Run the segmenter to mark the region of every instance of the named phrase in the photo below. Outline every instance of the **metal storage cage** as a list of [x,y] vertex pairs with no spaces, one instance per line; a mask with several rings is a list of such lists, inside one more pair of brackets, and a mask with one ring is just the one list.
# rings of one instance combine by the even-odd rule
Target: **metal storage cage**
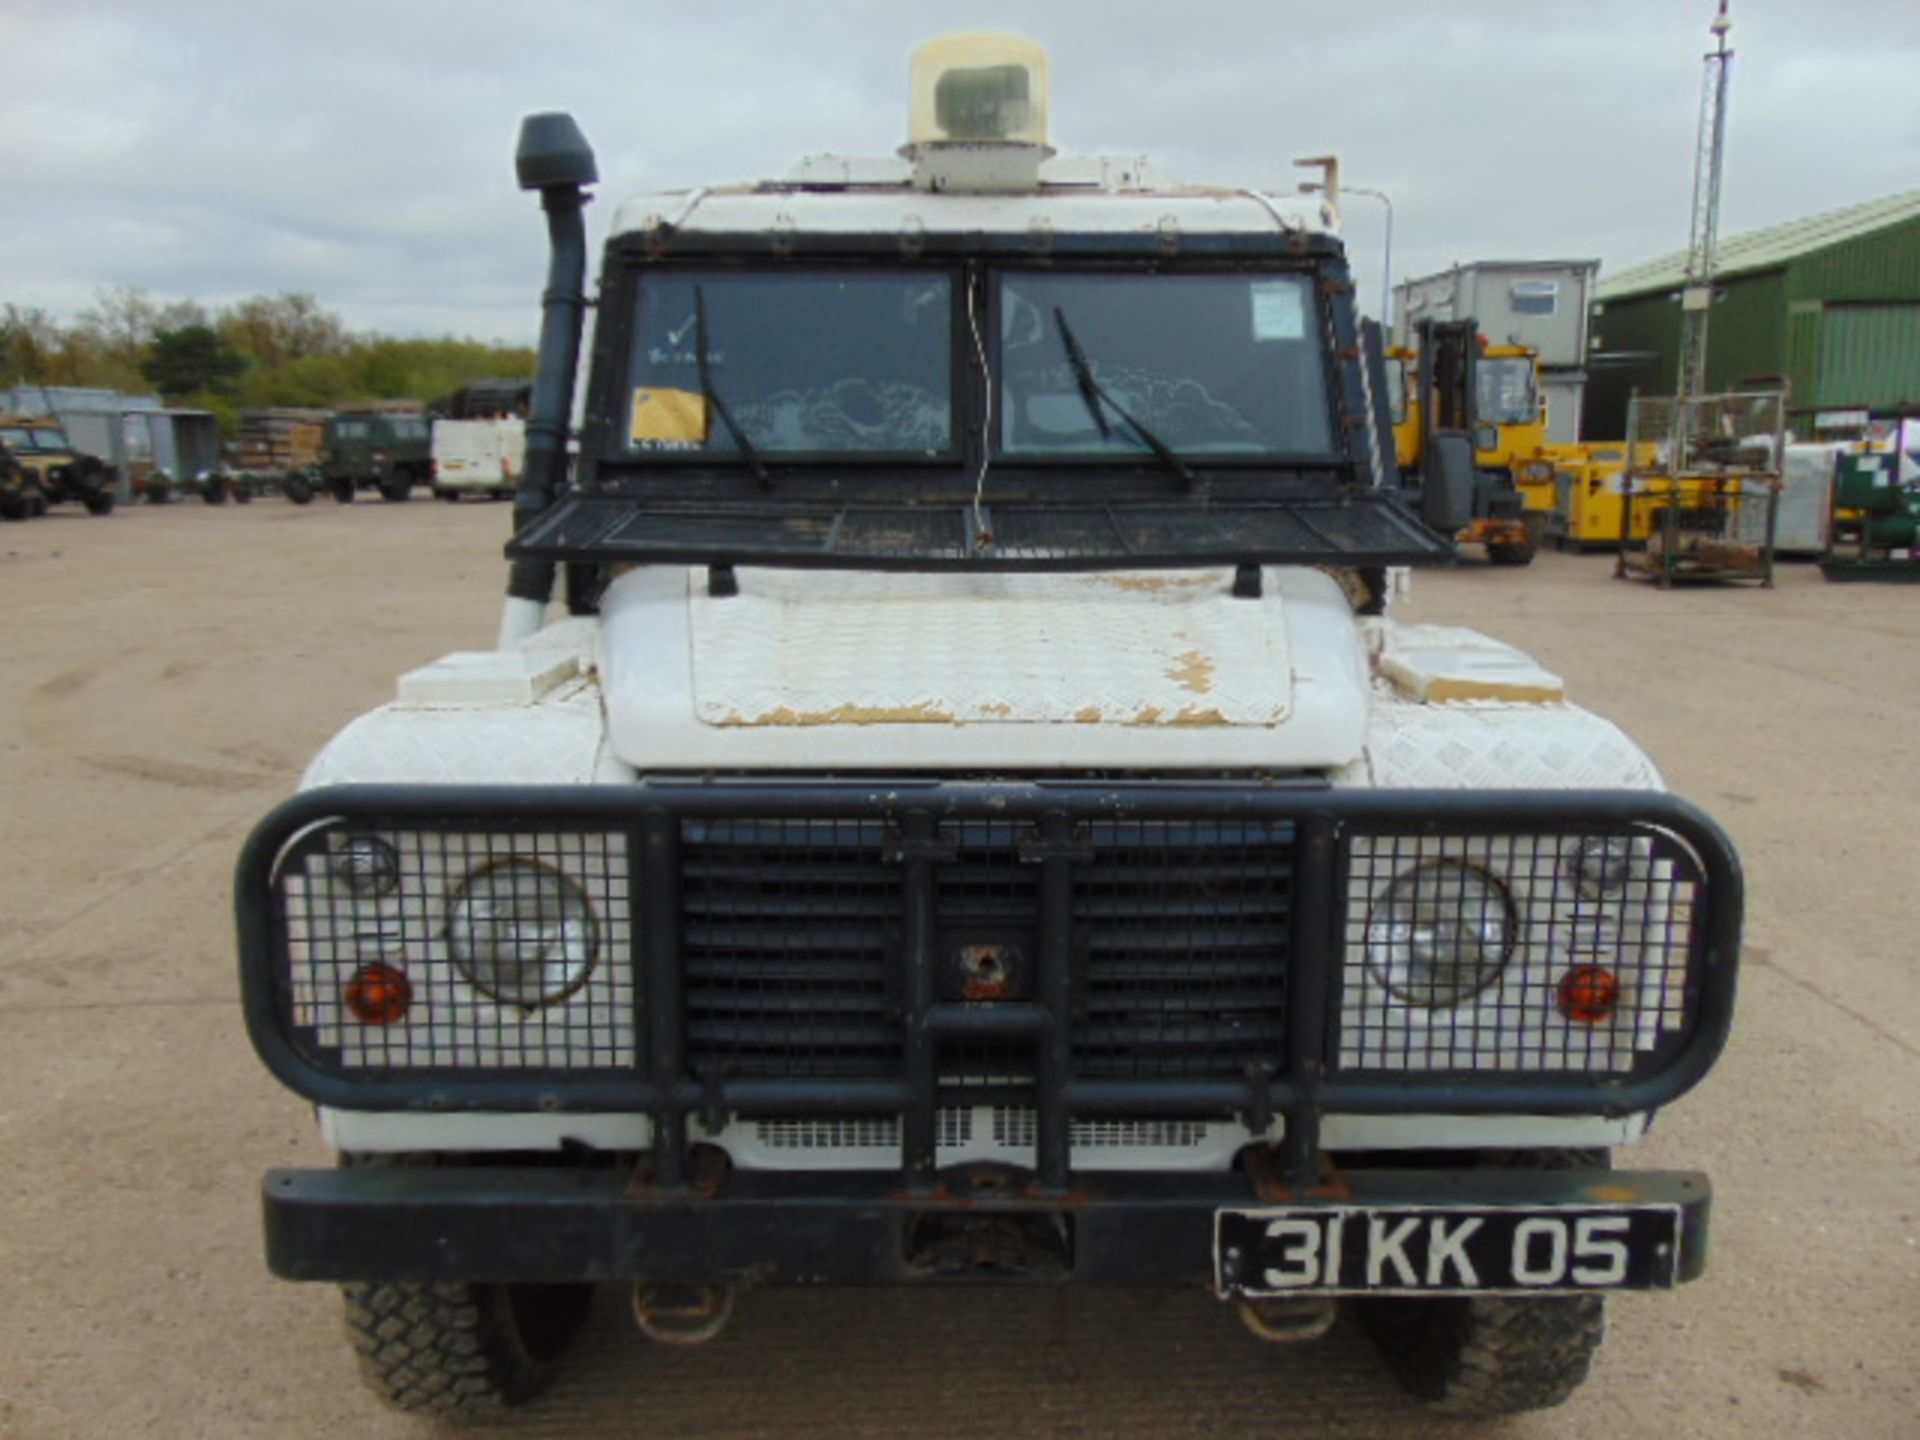
[[1634,397],[1629,405],[1621,537],[1616,576],[1652,578],[1663,589],[1680,580],[1754,580],[1771,587],[1785,439],[1786,391],[1768,390],[1685,397]]

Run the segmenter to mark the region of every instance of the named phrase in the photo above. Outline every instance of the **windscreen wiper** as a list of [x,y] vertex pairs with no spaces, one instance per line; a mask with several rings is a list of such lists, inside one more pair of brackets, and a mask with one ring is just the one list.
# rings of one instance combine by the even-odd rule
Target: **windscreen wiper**
[[762,488],[771,488],[771,477],[759,453],[713,384],[711,373],[703,287],[696,285],[694,289],[695,311],[695,359],[703,395],[719,416]]
[[1079,391],[1103,438],[1112,434],[1102,407],[1110,408],[1154,454],[1170,470],[1177,475],[1187,489],[1197,488],[1199,476],[1175,451],[1124,408],[1098,380],[1085,353],[1067,320],[1062,307],[1055,306],[1054,315]]

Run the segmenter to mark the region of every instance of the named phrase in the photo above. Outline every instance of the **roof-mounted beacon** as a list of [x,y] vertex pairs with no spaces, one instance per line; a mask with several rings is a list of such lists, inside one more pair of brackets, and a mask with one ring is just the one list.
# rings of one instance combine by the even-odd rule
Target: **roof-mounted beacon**
[[1045,51],[1034,42],[1011,35],[972,33],[945,37],[924,44],[913,53],[910,68],[911,102],[910,139],[899,153],[913,164],[913,182],[923,189],[966,191],[1030,190],[1038,186],[1040,164],[1055,153],[1047,138],[1048,64]]

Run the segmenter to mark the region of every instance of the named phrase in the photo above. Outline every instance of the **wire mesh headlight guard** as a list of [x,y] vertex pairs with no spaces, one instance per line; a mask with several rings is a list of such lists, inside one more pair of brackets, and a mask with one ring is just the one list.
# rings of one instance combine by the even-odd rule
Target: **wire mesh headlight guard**
[[[355,1110],[642,1111],[683,1136],[688,1115],[926,1115],[954,1101],[938,1068],[939,1044],[992,1042],[1032,1061],[1020,1079],[1048,1135],[1072,1118],[1236,1115],[1262,1133],[1277,1115],[1315,1130],[1319,1113],[1629,1114],[1658,1108],[1697,1083],[1716,1059],[1730,1024],[1743,902],[1738,858],[1714,821],[1680,799],[1651,791],[1359,791],[1281,782],[969,783],[889,778],[877,781],[668,781],[593,787],[342,787],[300,794],[266,817],[242,851],[235,889],[248,1031],[270,1069],[309,1100]],[[787,969],[847,964],[822,916],[842,913],[792,885],[809,871],[808,835],[877,835],[858,905],[878,908],[869,945],[886,1018],[901,1034],[898,1063],[840,1076],[830,1064],[782,1074],[731,1074],[690,1063],[685,966],[690,941],[683,854],[722,824],[786,836],[782,888],[762,905],[755,932]],[[1113,973],[1185,964],[1201,991],[1226,998],[1249,967],[1285,973],[1263,998],[1272,1062],[1121,1078],[1076,1069],[1089,1019],[1088,971],[1102,944],[1120,946]],[[474,874],[500,865],[549,868],[570,908],[553,943],[595,948],[577,984],[550,1001],[521,1005],[472,984],[452,955],[449,915]],[[968,861],[967,836],[991,830],[998,850],[1035,876],[994,924],[953,930],[939,911],[943,875]],[[1481,935],[1489,948],[1458,993],[1409,995],[1392,968],[1395,918],[1408,906],[1440,935]],[[406,973],[412,1009],[397,1023],[356,1024],[337,997],[370,962]],[[1129,916],[1108,889],[1084,911],[1076,872],[1107,873],[1150,835],[1154,915]],[[942,988],[943,955],[1000,955],[1021,985],[1001,998],[959,1000]],[[805,1016],[819,987],[796,982],[755,1003]],[[1244,836],[1259,879],[1235,882],[1217,857]],[[1155,947],[1127,960],[1128,926],[1157,925]],[[367,884],[368,855],[393,855],[393,887]],[[1241,1024],[1229,998],[1214,999],[1211,1029]],[[1243,923],[1252,901],[1233,885],[1256,885],[1264,932]],[[1438,908],[1478,906],[1458,933]],[[1126,987],[1109,980],[1104,1006],[1125,1005]]]

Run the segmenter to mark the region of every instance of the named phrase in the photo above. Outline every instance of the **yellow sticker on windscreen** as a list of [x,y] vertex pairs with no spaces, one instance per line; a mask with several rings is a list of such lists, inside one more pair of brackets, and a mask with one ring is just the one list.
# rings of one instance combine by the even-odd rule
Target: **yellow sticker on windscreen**
[[630,442],[634,444],[666,444],[703,445],[707,441],[710,424],[706,397],[700,393],[671,387],[639,387],[634,390],[630,424]]

